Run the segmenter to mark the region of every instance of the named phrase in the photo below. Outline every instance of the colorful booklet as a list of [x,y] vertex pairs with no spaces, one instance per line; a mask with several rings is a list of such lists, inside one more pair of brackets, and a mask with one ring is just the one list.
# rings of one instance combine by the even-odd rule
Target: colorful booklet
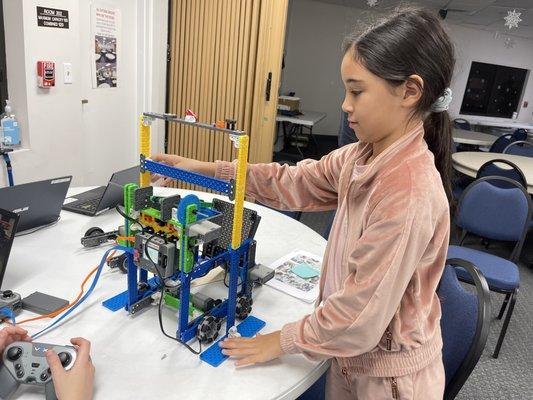
[[275,277],[265,284],[300,299],[308,303],[312,303],[317,299],[319,292],[319,284],[322,262],[322,257],[310,253],[303,250],[296,250],[276,261],[269,266],[275,270]]

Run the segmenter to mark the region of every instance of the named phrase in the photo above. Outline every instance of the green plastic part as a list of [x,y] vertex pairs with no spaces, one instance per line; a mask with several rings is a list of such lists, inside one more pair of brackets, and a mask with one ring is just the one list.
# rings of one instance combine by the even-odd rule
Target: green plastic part
[[[166,305],[178,311],[180,306],[180,302],[179,298],[177,298],[166,292],[163,299]],[[193,306],[191,302],[189,304],[189,309],[188,313],[191,318],[196,310],[196,312],[202,313],[202,311],[197,309]]]
[[[133,208],[134,202],[134,195],[135,191],[138,187],[138,185],[134,183],[131,183],[124,185],[124,212],[129,216]],[[126,236],[132,236],[131,226],[131,222],[125,218],[125,228]],[[133,247],[132,243],[128,241],[120,241],[124,246],[129,247]]]

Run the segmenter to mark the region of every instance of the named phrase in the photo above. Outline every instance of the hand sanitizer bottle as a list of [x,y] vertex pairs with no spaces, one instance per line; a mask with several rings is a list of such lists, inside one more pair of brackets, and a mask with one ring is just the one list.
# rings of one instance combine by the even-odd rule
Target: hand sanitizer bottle
[[19,126],[14,114],[12,113],[12,109],[10,101],[6,99],[5,113],[0,121],[1,128],[3,136],[2,141],[5,146],[20,146],[20,131]]

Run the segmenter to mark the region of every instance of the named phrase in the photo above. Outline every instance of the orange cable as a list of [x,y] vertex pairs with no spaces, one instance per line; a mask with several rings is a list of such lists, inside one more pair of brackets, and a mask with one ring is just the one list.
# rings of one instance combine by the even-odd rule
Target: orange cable
[[[19,323],[17,320],[17,325],[20,325],[29,322],[47,318],[53,318],[58,315],[72,307],[80,300],[84,293],[84,287],[87,282],[92,275],[98,270],[99,266],[97,266],[90,271],[83,281],[81,285],[81,290],[76,299],[60,309],[48,314],[20,321]],[[117,250],[114,250],[108,257],[105,261],[109,261],[113,257]]]

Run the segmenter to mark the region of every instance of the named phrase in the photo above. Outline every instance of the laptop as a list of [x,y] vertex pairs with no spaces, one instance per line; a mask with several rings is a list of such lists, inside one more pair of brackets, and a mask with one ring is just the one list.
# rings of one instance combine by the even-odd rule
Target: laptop
[[20,218],[18,214],[0,208],[0,288],[2,287],[2,283],[4,276],[13,241],[17,230],[17,226]]
[[9,187],[0,188],[0,208],[19,214],[20,218],[17,230],[17,233],[56,222],[59,218],[62,207],[73,176],[66,176],[57,178],[17,185]]
[[138,165],[124,170],[113,173],[107,185],[103,186],[72,196],[65,200],[63,207],[64,210],[91,216],[97,215],[115,207],[120,204],[122,205],[124,196],[123,189],[124,185],[130,183],[139,183],[140,169]]

